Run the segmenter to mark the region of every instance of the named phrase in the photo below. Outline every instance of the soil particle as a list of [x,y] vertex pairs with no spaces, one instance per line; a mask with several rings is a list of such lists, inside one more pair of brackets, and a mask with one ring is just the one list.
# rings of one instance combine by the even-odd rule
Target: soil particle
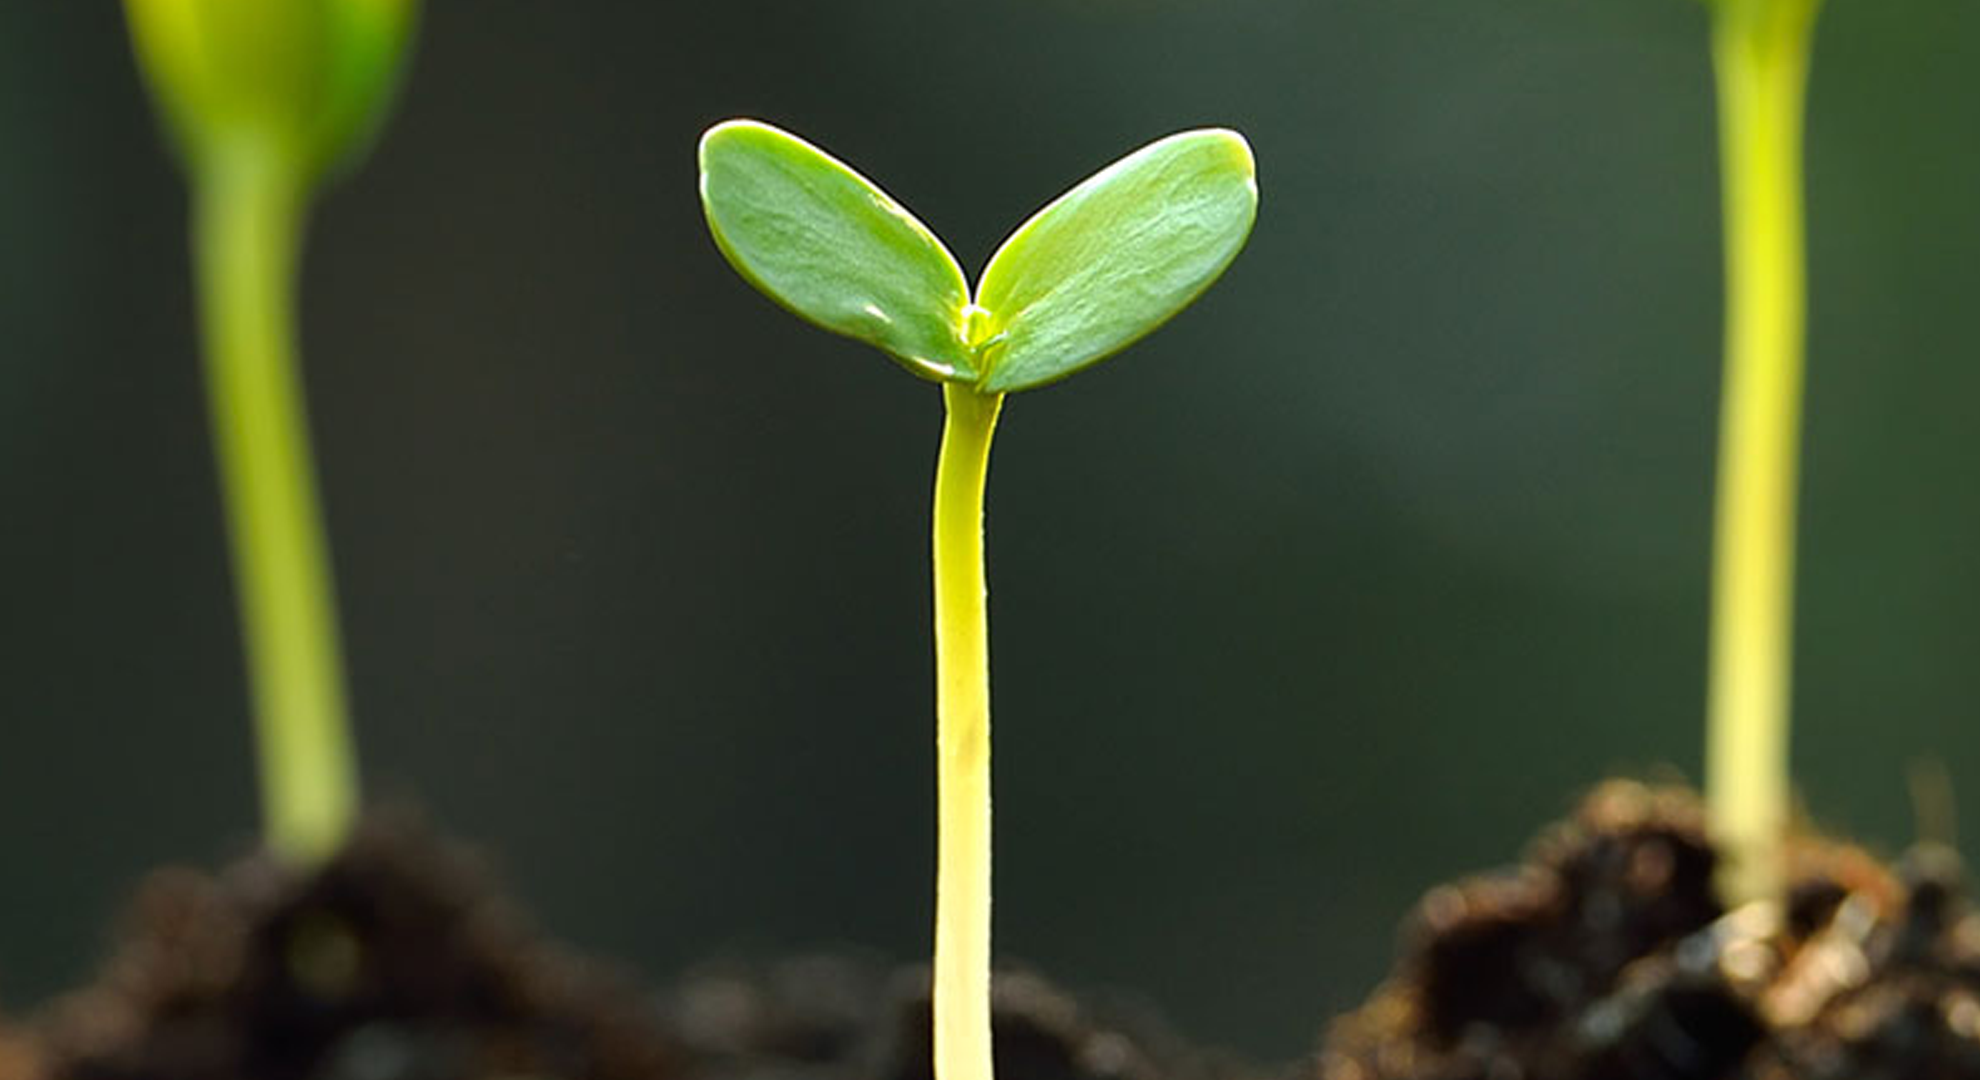
[[40,1023],[38,1080],[442,1080],[508,1077],[649,1080],[682,1076],[680,1061],[659,1031],[657,1014],[613,975],[536,942],[509,906],[494,898],[477,866],[402,816],[367,821],[343,852],[315,873],[299,874],[266,857],[251,858],[216,877],[189,870],[161,870],[142,886],[121,942],[95,985],[55,1003]]
[[1859,849],[1808,833],[1791,845],[1791,892],[1783,909],[1758,904],[1725,913],[1711,891],[1715,859],[1693,794],[1620,781],[1598,788],[1569,821],[1541,837],[1518,869],[1432,890],[1409,921],[1397,970],[1363,1008],[1335,1023],[1317,1064],[1321,1080],[1935,1080],[1980,1078],[1980,918],[1968,912],[1954,856],[1922,847],[1893,872]]

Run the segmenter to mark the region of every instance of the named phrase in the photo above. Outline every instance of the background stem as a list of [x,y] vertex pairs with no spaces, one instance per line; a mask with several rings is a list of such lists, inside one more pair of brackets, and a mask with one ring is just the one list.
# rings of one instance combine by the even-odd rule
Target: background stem
[[348,737],[341,654],[294,340],[292,312],[306,191],[289,155],[270,141],[243,139],[212,152],[195,172],[194,236],[210,412],[232,554],[254,712],[267,843],[283,855],[307,862],[324,858],[342,842],[354,812],[357,779]]
[[933,519],[933,547],[937,675],[938,857],[933,993],[934,1069],[937,1080],[989,1080],[993,1075],[990,986],[991,832],[989,666],[982,513],[989,449],[1004,395],[983,395],[966,386],[948,382],[943,387],[946,417],[936,476]]
[[1789,807],[1789,742],[1797,463],[1803,374],[1804,300],[1801,139],[1808,55],[1814,12],[1813,0],[1719,0],[1714,10],[1713,46],[1719,103],[1726,265],[1726,351],[1718,479],[1708,717],[1707,792],[1710,825],[1722,856],[1718,888],[1728,905],[1780,896],[1783,886],[1782,847]]

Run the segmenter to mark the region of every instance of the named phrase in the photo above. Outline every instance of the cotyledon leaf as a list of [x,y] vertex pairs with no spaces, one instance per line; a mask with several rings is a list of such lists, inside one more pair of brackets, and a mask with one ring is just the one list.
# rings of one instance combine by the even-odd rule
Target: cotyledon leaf
[[382,119],[405,62],[418,4],[413,0],[125,0],[135,52],[177,146],[197,170],[244,134],[265,145],[280,145],[305,177],[312,180],[331,167],[352,164]]
[[1114,163],[1043,208],[1006,240],[984,270],[974,301],[985,310],[979,388],[995,392],[1021,390],[1056,380],[1123,349],[1183,309],[1221,274],[1245,243],[1255,218],[1258,197],[1253,156],[1242,135],[1223,129],[1204,129],[1168,136]]
[[786,308],[821,327],[875,345],[924,377],[975,382],[978,371],[962,335],[968,298],[966,281],[955,259],[929,229],[870,181],[818,148],[776,127],[752,120],[732,120],[708,130],[700,144],[700,193],[712,234],[726,257],[745,278]]

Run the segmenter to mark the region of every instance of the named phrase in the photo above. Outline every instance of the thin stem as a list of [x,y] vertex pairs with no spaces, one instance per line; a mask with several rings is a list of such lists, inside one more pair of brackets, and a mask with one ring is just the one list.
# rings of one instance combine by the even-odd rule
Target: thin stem
[[933,995],[934,1071],[937,1080],[991,1080],[993,1074],[990,986],[991,833],[989,669],[986,586],[983,551],[983,496],[991,442],[1003,397],[952,383],[943,385],[946,417],[935,482],[933,529],[937,677],[938,859]]
[[1803,372],[1804,298],[1801,141],[1813,0],[1716,0],[1713,45],[1719,98],[1726,278],[1726,354],[1720,440],[1707,759],[1708,817],[1722,860],[1717,888],[1728,906],[1782,895],[1784,872],[1781,849],[1787,823],[1796,487]]
[[259,765],[267,841],[280,854],[308,863],[326,857],[341,843],[354,813],[357,779],[348,735],[342,660],[293,329],[293,302],[306,197],[293,157],[267,141],[244,139],[214,151],[195,172],[194,240],[199,281],[208,395],[257,729]]

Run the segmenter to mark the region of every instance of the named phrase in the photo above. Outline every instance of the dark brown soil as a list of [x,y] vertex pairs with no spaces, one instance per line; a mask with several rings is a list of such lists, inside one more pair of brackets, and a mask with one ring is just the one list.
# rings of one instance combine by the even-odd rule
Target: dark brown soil
[[[701,972],[659,999],[535,939],[463,856],[402,820],[371,821],[337,860],[304,876],[259,857],[217,875],[165,870],[143,886],[121,943],[95,985],[53,1005],[35,1026],[0,1030],[0,1080],[930,1080],[926,972],[832,957]],[[1603,786],[1511,871],[1432,890],[1411,918],[1397,970],[1362,1009],[1336,1023],[1312,1072],[1332,1080],[1980,1080],[1980,916],[1969,910],[1954,857],[1921,848],[1892,871],[1860,849],[1808,834],[1794,843],[1791,901],[1780,915],[1761,905],[1725,914],[1710,890],[1714,859],[1690,793],[1619,782]],[[1006,1080],[1237,1080],[1253,1074],[1228,1058],[1193,1050],[1135,1011],[1084,1006],[1026,972],[1001,972],[996,985],[998,1073]]]
[[1320,1080],[1944,1080],[1980,1078],[1980,918],[1969,912],[1951,854],[1922,848],[1891,872],[1862,850],[1808,834],[1794,843],[1791,897],[1783,916],[1760,906],[1724,913],[1711,891],[1714,854],[1704,838],[1699,806],[1688,792],[1617,782],[1598,788],[1570,821],[1541,837],[1521,867],[1431,891],[1411,918],[1397,970],[1363,1008],[1336,1023],[1317,1064]]
[[[731,968],[707,971],[685,982],[669,1002],[670,1026],[697,1061],[696,1080],[931,1080],[931,1020],[927,971],[921,967],[893,969],[842,957],[822,956],[790,961],[769,969]],[[999,1080],[1240,1080],[1247,1072],[1228,1055],[1196,1050],[1168,1033],[1152,1015],[1123,1006],[1097,1009],[1080,1004],[1033,973],[1000,970],[993,987],[995,1053]]]
[[[645,996],[617,977],[538,941],[465,855],[402,817],[368,821],[342,854],[316,873],[300,875],[265,857],[250,858],[217,876],[189,870],[162,870],[142,886],[116,950],[94,985],[53,1004],[33,1027],[0,1030],[0,1080],[923,1080],[931,1076],[926,973],[838,957],[806,959],[767,968],[727,967],[696,974],[666,997]],[[996,1043],[1002,1080],[1235,1080],[1239,1072],[1225,1060],[1194,1052],[1140,1016],[1097,1016],[1033,975],[1001,972],[996,983]]]
[[317,873],[301,876],[266,858],[251,858],[217,877],[187,870],[160,871],[142,887],[121,943],[94,986],[55,1004],[40,1025],[37,1080],[448,1080],[487,1077],[646,1080],[683,1076],[685,1062],[660,1032],[654,1012],[618,978],[535,941],[509,906],[495,899],[470,861],[401,818],[367,822],[344,852]]

